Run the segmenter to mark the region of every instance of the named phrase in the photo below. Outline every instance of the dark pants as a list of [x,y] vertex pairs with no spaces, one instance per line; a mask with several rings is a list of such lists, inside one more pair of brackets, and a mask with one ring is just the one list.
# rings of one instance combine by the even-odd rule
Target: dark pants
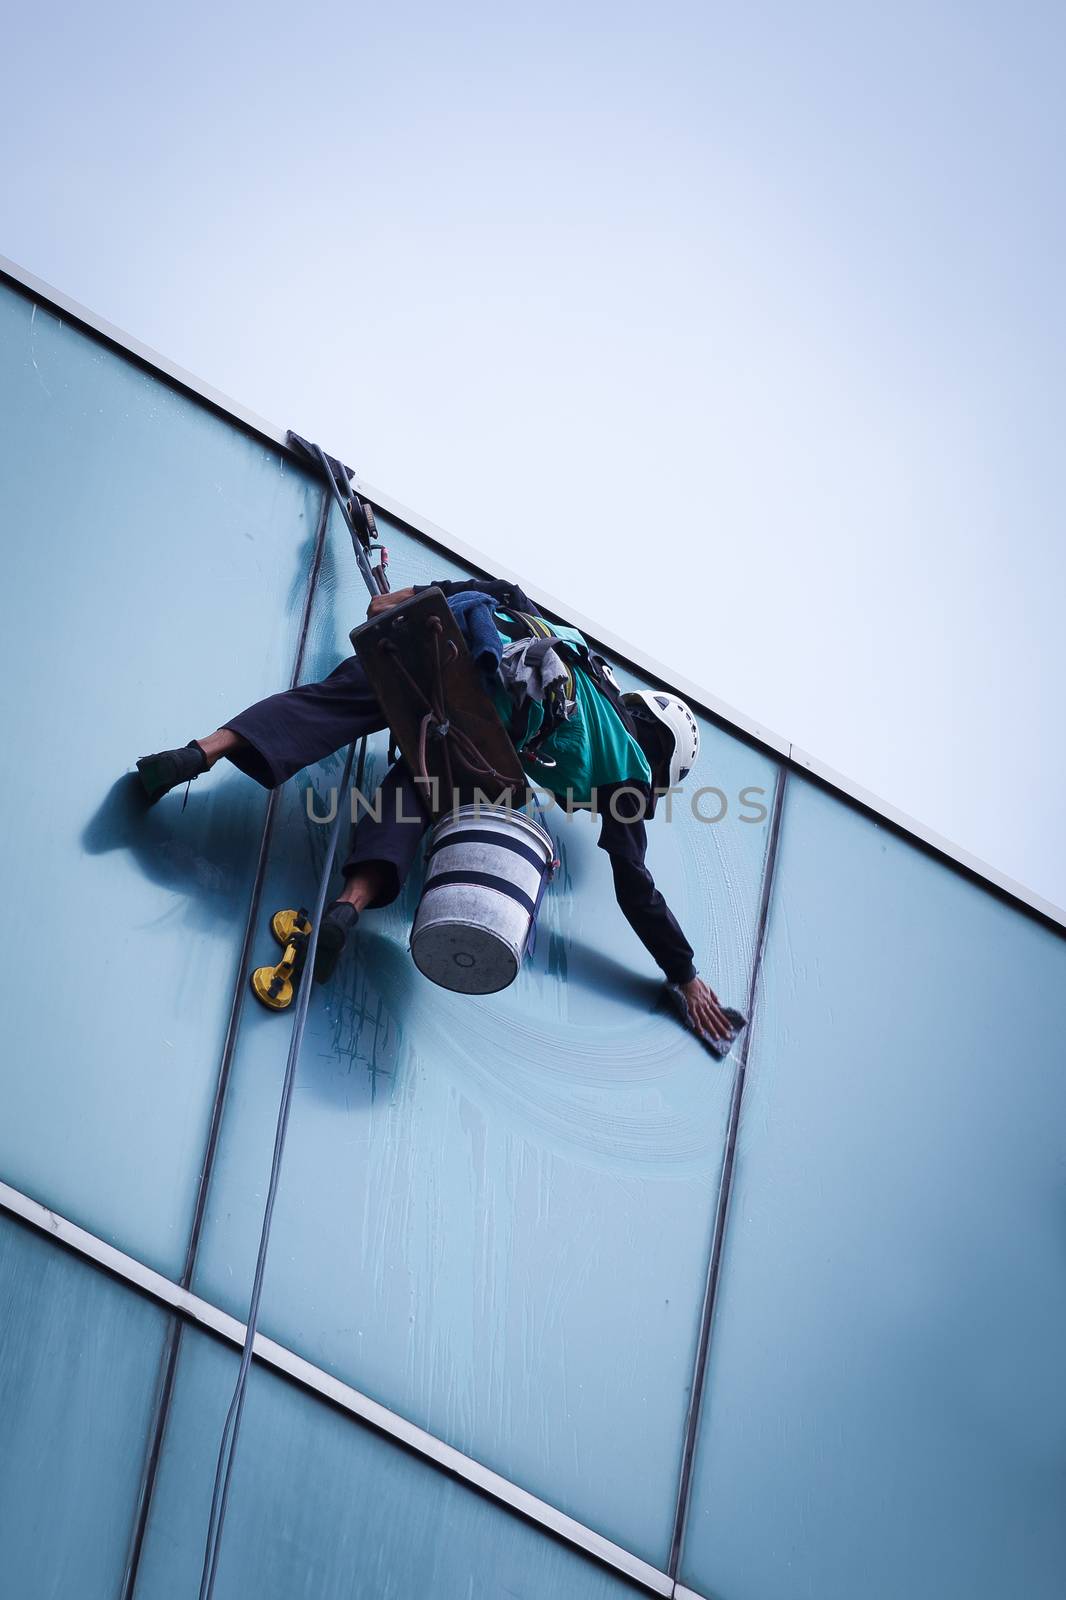
[[[356,657],[344,659],[325,680],[269,696],[223,724],[247,741],[246,747],[229,756],[234,765],[265,787],[273,789],[304,768],[349,744],[356,738],[381,731],[387,727],[374,694]],[[431,818],[406,764],[397,762],[388,772],[370,810],[359,817],[350,853],[341,870],[347,878],[363,865],[372,863],[387,868],[385,886],[371,904],[376,908],[394,901],[412,865]]]

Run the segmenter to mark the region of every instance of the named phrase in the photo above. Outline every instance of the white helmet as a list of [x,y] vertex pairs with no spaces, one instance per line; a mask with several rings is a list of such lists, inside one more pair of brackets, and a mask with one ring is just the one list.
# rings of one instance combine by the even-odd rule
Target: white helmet
[[673,787],[683,781],[696,763],[700,746],[700,737],[697,722],[688,704],[676,695],[658,691],[647,690],[627,693],[624,697],[625,703],[632,707],[642,707],[660,723],[668,735],[669,763],[669,785]]

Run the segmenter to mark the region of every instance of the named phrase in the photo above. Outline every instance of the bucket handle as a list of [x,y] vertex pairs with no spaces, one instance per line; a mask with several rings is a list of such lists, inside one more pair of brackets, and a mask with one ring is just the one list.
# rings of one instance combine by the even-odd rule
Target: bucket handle
[[548,884],[553,878],[561,863],[561,857],[553,856],[542,879],[536,899],[532,916],[524,954],[530,959],[535,955],[539,914],[545,890]]

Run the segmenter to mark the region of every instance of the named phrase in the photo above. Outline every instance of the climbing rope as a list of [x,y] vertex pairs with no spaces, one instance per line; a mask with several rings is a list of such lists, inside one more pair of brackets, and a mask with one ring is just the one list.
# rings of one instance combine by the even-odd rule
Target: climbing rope
[[[277,1121],[273,1154],[241,1358],[233,1394],[223,1428],[215,1474],[198,1600],[213,1600],[232,1473],[258,1325],[259,1312],[274,1210],[286,1140],[297,1067],[302,1046],[311,990],[310,974],[313,970],[321,920],[341,826],[347,807],[347,796],[357,745],[359,749],[355,780],[357,790],[362,787],[366,755],[366,737],[348,747],[337,809],[327,838],[326,851],[316,893],[304,966],[304,977],[299,986]],[[324,453],[317,445],[312,447],[343,513],[352,536],[360,571],[372,595],[383,592],[385,587],[371,567],[353,517],[351,505],[346,504]]]
[[350,484],[348,496],[343,493],[329,458],[319,445],[313,444],[310,448],[323,473],[348,527],[360,572],[372,595],[384,592],[387,587],[384,577],[384,560],[380,579],[371,566],[368,555],[371,539],[371,528],[366,509]]

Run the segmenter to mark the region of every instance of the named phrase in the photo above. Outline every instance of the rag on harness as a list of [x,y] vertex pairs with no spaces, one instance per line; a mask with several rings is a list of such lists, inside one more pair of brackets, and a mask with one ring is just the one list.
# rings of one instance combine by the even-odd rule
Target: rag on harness
[[[562,723],[570,720],[578,710],[573,672],[564,657],[565,647],[546,620],[533,614],[501,608],[498,613],[500,630],[507,635],[500,664],[499,677],[509,699],[510,714],[506,719],[508,732],[525,759],[539,763],[539,753]],[[553,761],[545,760],[544,765],[553,766]]]
[[547,639],[566,671],[565,697],[576,700],[574,672],[581,672],[608,701],[632,737],[637,738],[636,723],[609,664],[601,654],[591,648],[576,629],[560,626],[556,629],[542,617],[503,607],[497,611],[498,625],[509,640]]
[[[553,736],[560,724],[570,719],[577,709],[572,675],[555,647],[560,642],[551,636],[512,641],[504,646],[500,667],[500,675],[513,707],[507,729],[517,745],[523,748],[526,759],[537,759],[541,747]],[[539,728],[530,736],[535,708],[540,708],[542,719]]]
[[470,655],[478,669],[487,688],[494,682],[499,667],[504,646],[494,619],[494,610],[497,603],[490,595],[481,591],[470,590],[448,598],[447,603],[458,624]]
[[526,698],[543,704],[558,692],[561,715],[566,718],[573,714],[577,702],[566,694],[567,685],[572,685],[571,674],[555,648],[559,641],[552,636],[512,641],[504,645],[499,670],[505,685],[519,706]]

